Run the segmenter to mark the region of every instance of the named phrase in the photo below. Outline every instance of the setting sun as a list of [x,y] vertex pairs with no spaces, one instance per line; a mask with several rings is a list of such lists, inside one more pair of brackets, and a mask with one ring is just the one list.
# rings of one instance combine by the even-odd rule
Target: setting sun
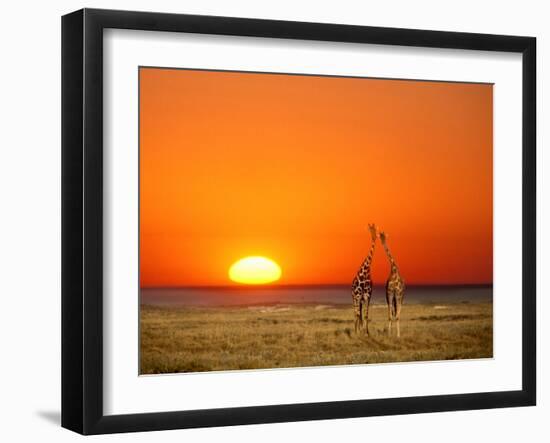
[[229,268],[229,278],[234,282],[253,285],[270,283],[279,280],[281,275],[281,269],[278,264],[269,258],[258,256],[251,256],[240,259]]

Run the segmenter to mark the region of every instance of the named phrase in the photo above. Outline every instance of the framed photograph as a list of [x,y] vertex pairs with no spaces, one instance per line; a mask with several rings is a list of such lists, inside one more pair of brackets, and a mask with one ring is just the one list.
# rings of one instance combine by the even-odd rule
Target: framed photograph
[[62,17],[62,426],[83,434],[93,434],[535,405],[536,400],[535,177],[535,38],[236,18],[84,9]]

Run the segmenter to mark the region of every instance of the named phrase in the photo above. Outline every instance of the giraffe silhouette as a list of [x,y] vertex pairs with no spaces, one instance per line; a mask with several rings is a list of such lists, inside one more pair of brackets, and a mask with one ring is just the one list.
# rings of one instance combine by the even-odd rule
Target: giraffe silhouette
[[388,307],[388,334],[391,335],[392,321],[396,321],[397,337],[400,337],[400,316],[405,290],[405,284],[400,274],[399,269],[391,253],[387,244],[387,236],[384,232],[380,232],[380,239],[384,248],[390,264],[390,273],[386,283],[386,299]]
[[[372,282],[370,269],[374,253],[377,236],[376,226],[373,224],[369,224],[369,229],[371,236],[372,242],[367,256],[364,260],[355,277],[352,282],[352,297],[355,321],[355,333],[364,328],[367,336],[369,333],[368,325],[369,317],[369,305],[372,294]],[[363,320],[363,310],[365,318]]]

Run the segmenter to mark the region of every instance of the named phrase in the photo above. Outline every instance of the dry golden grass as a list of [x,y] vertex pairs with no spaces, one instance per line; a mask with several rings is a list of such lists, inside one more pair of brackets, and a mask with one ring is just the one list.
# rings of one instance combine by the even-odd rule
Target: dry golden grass
[[299,305],[260,307],[187,308],[141,306],[141,373],[145,374],[310,366],[479,358],[493,357],[492,303],[429,305],[412,304],[403,306],[401,325],[401,338],[387,335],[387,311],[384,305],[371,306],[370,337],[354,333],[353,311],[349,307],[310,305]]

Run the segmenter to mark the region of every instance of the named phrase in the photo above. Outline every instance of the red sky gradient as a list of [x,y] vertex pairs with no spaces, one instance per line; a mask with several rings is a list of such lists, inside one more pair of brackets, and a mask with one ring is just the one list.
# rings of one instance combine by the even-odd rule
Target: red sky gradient
[[[282,268],[281,284],[350,284],[370,245],[367,224],[372,221],[388,234],[388,242],[407,284],[468,284],[492,282],[493,108],[492,85],[306,76],[140,68],[140,271],[142,287],[232,285],[227,273],[230,265],[243,256],[262,255],[274,259]],[[382,246],[378,242],[373,267],[375,283],[384,283],[390,270]]]

